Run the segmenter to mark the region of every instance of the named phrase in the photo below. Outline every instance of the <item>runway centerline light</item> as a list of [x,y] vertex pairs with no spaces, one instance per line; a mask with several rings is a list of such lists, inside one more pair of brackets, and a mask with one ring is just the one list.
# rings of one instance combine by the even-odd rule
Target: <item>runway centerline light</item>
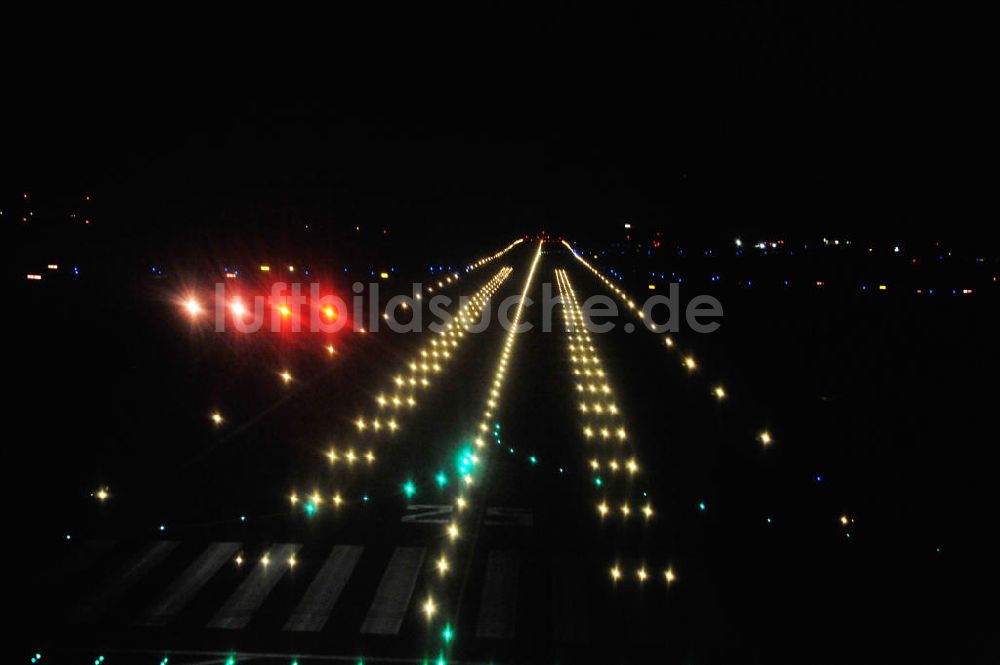
[[422,609],[428,620],[432,618],[436,611],[437,607],[432,597],[428,597],[424,604],[423,603]]

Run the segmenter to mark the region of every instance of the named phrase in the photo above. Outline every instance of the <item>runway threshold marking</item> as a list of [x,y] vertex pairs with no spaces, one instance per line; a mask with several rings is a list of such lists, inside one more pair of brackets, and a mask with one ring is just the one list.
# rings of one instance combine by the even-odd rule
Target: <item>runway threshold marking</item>
[[520,566],[520,557],[517,552],[507,551],[491,551],[487,562],[486,575],[477,623],[476,637],[488,639],[513,639],[515,635],[516,604]]
[[351,546],[337,545],[308,588],[304,596],[283,628],[284,631],[318,632],[324,628],[331,612],[354,570],[364,548],[360,546]]
[[272,547],[268,552],[269,562],[258,561],[254,569],[230,597],[206,627],[213,628],[235,630],[245,628],[256,611],[263,603],[273,589],[290,568],[287,560],[300,549],[302,545],[285,543]]
[[587,597],[581,581],[586,579],[582,563],[578,560],[567,557],[561,557],[554,560],[553,573],[553,637],[556,642],[584,643],[589,629],[587,615]]
[[425,555],[425,549],[420,547],[397,547],[377,589],[367,616],[361,627],[361,634],[397,635],[407,611]]
[[179,576],[176,582],[153,603],[144,613],[138,624],[151,627],[166,625],[182,611],[225,563],[231,560],[239,550],[242,544],[238,542],[216,542],[208,546]]
[[134,585],[165,560],[170,553],[180,544],[176,541],[155,541],[127,561],[114,575],[78,606],[73,619],[78,622],[96,622],[108,609],[125,595]]

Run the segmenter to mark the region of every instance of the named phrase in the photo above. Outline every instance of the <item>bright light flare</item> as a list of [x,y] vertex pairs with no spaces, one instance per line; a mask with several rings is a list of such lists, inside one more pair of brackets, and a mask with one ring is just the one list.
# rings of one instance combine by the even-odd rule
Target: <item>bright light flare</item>
[[196,299],[192,298],[189,298],[184,301],[183,306],[191,316],[196,316],[202,312],[202,307]]

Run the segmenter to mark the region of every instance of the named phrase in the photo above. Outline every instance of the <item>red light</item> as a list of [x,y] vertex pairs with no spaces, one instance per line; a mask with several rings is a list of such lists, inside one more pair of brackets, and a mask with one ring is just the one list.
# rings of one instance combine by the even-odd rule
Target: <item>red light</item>
[[325,317],[331,320],[335,319],[337,315],[335,308],[331,306],[327,306],[323,309],[323,313]]
[[278,308],[282,317],[288,317],[292,314],[290,309],[287,305],[283,304]]

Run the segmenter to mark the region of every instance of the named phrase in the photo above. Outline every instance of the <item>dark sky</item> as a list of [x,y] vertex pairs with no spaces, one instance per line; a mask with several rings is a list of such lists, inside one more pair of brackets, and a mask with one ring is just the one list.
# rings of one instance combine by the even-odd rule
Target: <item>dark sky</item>
[[581,235],[588,225],[640,219],[682,237],[754,231],[779,234],[938,232],[933,227],[972,232],[981,226],[969,215],[980,178],[964,152],[976,138],[977,107],[955,68],[955,50],[926,31],[936,17],[916,15],[907,5],[802,7],[797,3],[720,3],[658,13],[580,14],[393,16],[394,21],[330,21],[327,33],[306,21],[272,26],[273,34],[186,24],[197,36],[164,42],[130,33],[119,47],[103,51],[94,42],[49,69],[25,70],[10,80],[12,182],[33,190],[95,188],[114,197],[124,232],[167,234],[218,224],[271,229],[307,218],[351,226],[355,222],[444,233],[473,222],[481,239],[497,243],[514,233],[539,229]]

